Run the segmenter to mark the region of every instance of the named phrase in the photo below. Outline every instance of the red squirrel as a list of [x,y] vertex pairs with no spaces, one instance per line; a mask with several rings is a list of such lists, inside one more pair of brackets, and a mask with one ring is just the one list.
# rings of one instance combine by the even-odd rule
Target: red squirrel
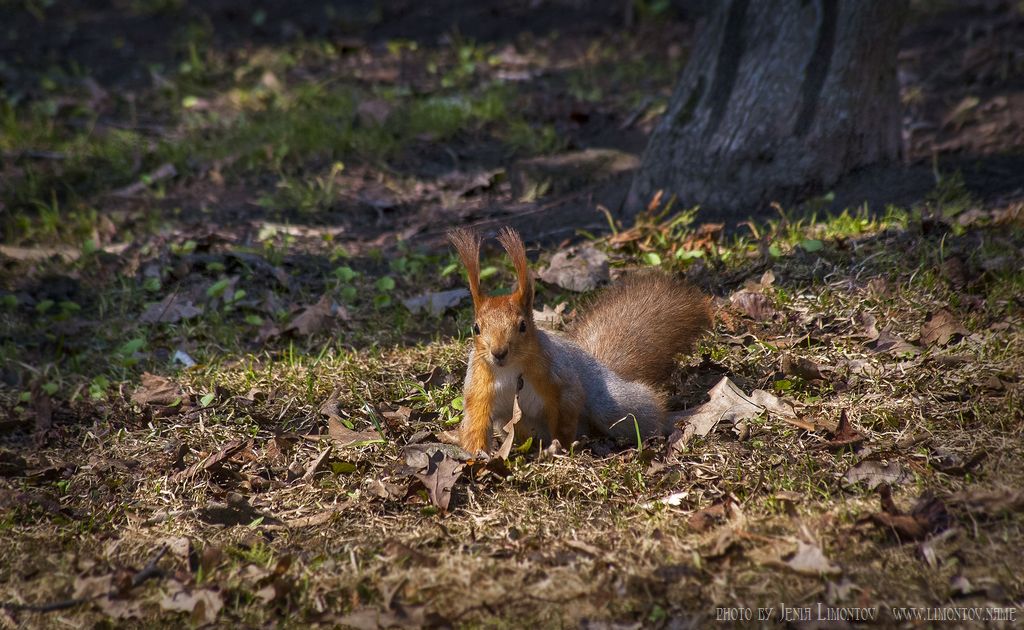
[[464,417],[459,430],[459,443],[468,453],[491,452],[494,436],[512,416],[513,402],[518,394],[522,418],[516,426],[517,439],[520,432],[568,447],[579,437],[599,435],[629,438],[668,434],[672,427],[666,418],[665,397],[661,389],[675,367],[675,355],[691,351],[698,338],[712,325],[710,299],[684,280],[657,271],[631,274],[603,291],[564,336],[537,329],[533,317],[534,287],[523,242],[515,230],[505,227],[497,238],[512,260],[517,278],[517,288],[508,296],[487,296],[479,288],[480,235],[465,229],[455,229],[448,235],[467,271],[474,311],[473,340],[464,387]]

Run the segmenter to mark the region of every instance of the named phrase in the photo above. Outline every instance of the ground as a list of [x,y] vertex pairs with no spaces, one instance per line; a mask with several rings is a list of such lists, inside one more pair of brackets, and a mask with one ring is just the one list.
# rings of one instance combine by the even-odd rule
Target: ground
[[[798,207],[751,208],[750,223],[721,226],[708,213],[659,198],[634,225],[616,214],[630,172],[687,56],[696,18],[667,3],[637,2],[628,28],[619,3],[606,10],[585,2],[484,2],[466,6],[398,2],[320,3],[306,7],[179,0],[58,3],[23,0],[0,8],[0,216],[4,237],[0,250],[0,624],[11,627],[145,625],[672,627],[756,624],[762,606],[772,623],[820,614],[874,614],[881,625],[921,625],[900,614],[990,615],[1009,626],[1023,614],[1024,461],[1022,136],[1024,132],[1024,13],[999,3],[914,2],[900,56],[907,162],[860,174]],[[687,433],[627,445],[585,440],[564,454],[534,443],[487,462],[444,444],[458,421],[472,313],[466,300],[431,312],[412,313],[407,300],[465,285],[442,234],[450,225],[473,224],[486,231],[508,222],[521,228],[538,272],[560,251],[587,243],[607,254],[612,276],[639,266],[684,273],[716,299],[716,325],[665,387]],[[537,302],[570,321],[588,296],[541,282]],[[511,267],[492,246],[485,251],[484,282],[491,291],[510,285]],[[743,413],[709,423],[727,383]]]

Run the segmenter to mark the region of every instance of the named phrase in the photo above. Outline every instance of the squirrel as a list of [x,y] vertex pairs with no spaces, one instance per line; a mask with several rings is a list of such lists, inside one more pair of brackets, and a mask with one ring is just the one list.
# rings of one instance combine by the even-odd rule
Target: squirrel
[[516,427],[516,434],[533,435],[567,448],[579,437],[591,435],[628,438],[668,434],[673,426],[667,419],[664,394],[660,389],[675,367],[674,356],[689,351],[712,323],[711,300],[688,282],[657,271],[631,274],[603,291],[564,336],[537,329],[533,316],[534,286],[523,241],[515,230],[506,226],[497,238],[512,260],[518,283],[511,295],[489,296],[481,293],[479,275],[480,235],[462,227],[449,232],[449,239],[465,267],[474,310],[473,339],[464,386],[464,416],[459,429],[460,446],[470,453],[491,452],[493,436],[512,417],[514,401],[518,395],[522,416]]

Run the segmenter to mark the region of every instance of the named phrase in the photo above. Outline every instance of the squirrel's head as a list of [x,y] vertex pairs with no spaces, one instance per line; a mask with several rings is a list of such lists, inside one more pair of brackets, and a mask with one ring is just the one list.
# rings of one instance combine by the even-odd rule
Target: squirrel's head
[[473,329],[475,352],[492,365],[501,366],[517,363],[529,353],[530,345],[535,338],[533,315],[534,286],[530,274],[524,245],[518,233],[507,226],[499,234],[498,239],[512,260],[517,276],[517,287],[509,296],[486,296],[481,293],[479,279],[479,253],[481,242],[479,235],[469,230],[457,229],[449,233],[449,237],[466,269],[474,308],[475,318]]

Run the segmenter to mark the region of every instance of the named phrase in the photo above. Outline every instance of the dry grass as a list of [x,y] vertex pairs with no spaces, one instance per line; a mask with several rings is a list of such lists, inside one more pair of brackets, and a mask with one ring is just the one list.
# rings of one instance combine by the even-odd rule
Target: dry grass
[[[762,289],[778,313],[759,322],[723,305],[717,329],[672,382],[677,404],[693,406],[722,374],[748,391],[763,387],[795,405],[801,418],[822,428],[810,433],[771,415],[757,417],[740,430],[724,427],[674,453],[662,439],[642,448],[583,443],[572,455],[517,454],[506,476],[468,469],[456,485],[448,513],[435,508],[401,468],[403,445],[419,431],[442,432],[439,414],[457,392],[465,344],[447,338],[410,346],[368,331],[353,351],[321,332],[255,356],[225,346],[197,367],[173,375],[191,404],[161,412],[131,402],[134,378],[99,400],[53,401],[52,429],[32,431],[41,395],[19,404],[15,392],[4,390],[9,417],[19,425],[5,434],[4,462],[17,453],[27,461],[3,479],[5,559],[0,568],[6,619],[16,625],[83,624],[118,615],[139,615],[148,622],[174,623],[177,613],[160,608],[174,582],[213,591],[224,606],[215,617],[219,623],[358,624],[576,625],[589,619],[658,624],[692,618],[714,620],[717,607],[830,605],[879,607],[885,620],[890,606],[1019,605],[1024,571],[1016,547],[1021,535],[1022,439],[1019,232],[980,228],[938,241],[913,235],[913,220],[907,230],[875,225],[813,253],[789,246],[821,229],[809,224],[777,232],[783,255],[767,261],[776,279]],[[896,504],[905,511],[926,491],[943,499],[951,517],[923,542],[903,542],[864,518],[881,511],[876,493],[843,483],[845,471],[864,458],[896,463],[908,475],[893,487]],[[874,314],[878,326],[913,342],[928,314],[944,307],[957,315],[969,334],[945,347],[918,345],[913,356],[878,352],[865,345],[861,313]],[[116,598],[43,613],[18,607],[66,601],[87,576],[133,576],[166,544],[158,575]],[[312,478],[306,469],[330,441],[300,437],[326,430],[320,407],[336,388],[337,410],[358,430],[380,425],[382,441],[364,446],[334,447]],[[714,245],[720,260],[690,273],[714,286],[718,278],[759,279],[765,266],[752,242]],[[785,565],[796,540],[818,546],[837,570],[822,576],[800,574]],[[821,448],[843,412],[866,439],[856,450]],[[982,489],[1011,489],[1018,503],[1005,510],[990,501],[971,511],[959,496],[977,497]],[[807,358],[823,368],[820,382],[782,374],[782,356]],[[244,445],[222,464],[189,475],[180,472],[236,439]],[[970,283],[957,289],[936,268],[956,256],[968,267]],[[417,380],[432,368],[452,373],[448,385]],[[703,511],[723,501],[734,507],[702,520]],[[408,397],[417,387],[440,398]],[[983,455],[968,471],[955,468]],[[657,503],[676,494],[675,506]]]

